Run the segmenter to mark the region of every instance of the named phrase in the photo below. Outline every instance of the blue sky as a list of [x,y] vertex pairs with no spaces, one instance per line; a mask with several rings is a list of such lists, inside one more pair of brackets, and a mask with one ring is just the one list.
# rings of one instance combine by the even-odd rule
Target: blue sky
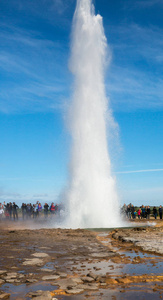
[[[72,19],[75,7],[75,0],[13,0],[9,1],[1,0],[0,5],[0,127],[1,146],[0,151],[0,201],[33,202],[39,200],[43,202],[58,201],[58,196],[67,183],[70,143],[70,138],[66,126],[66,112],[70,102],[73,79],[68,67]],[[106,91],[114,117],[118,127],[119,136],[113,142],[110,148],[113,172],[116,177],[121,203],[148,204],[163,204],[163,75],[163,0],[139,0],[135,1],[125,0],[94,0],[96,13],[100,13],[103,17],[105,32],[108,41],[111,61],[105,77]]]

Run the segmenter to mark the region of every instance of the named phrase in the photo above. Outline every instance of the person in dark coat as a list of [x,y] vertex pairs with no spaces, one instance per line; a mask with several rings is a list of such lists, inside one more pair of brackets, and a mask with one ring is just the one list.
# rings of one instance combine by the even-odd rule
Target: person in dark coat
[[15,202],[13,202],[12,209],[14,221],[15,221],[15,217],[18,221],[18,214],[17,209],[19,208],[18,205],[15,204]]
[[11,220],[12,216],[12,211],[13,207],[12,209],[12,203],[10,202],[8,206],[9,217]]
[[131,218],[131,208],[129,204],[127,207],[127,215],[130,220]]
[[162,206],[160,205],[159,210],[159,214],[161,220],[162,218]]
[[27,207],[25,203],[22,203],[21,209],[22,211],[22,215],[23,221],[26,215],[26,209]]
[[155,219],[157,219],[157,210],[155,206],[153,208],[153,214]]
[[146,212],[146,218],[149,219],[150,219],[150,215],[151,211],[149,206],[148,205]]
[[143,218],[144,220],[145,216],[145,208],[143,204],[141,208],[142,212],[141,218]]
[[45,219],[48,217],[49,205],[46,203],[45,202],[44,209],[44,215]]
[[133,219],[135,218],[134,211],[135,213],[135,209],[133,205],[131,205],[131,214]]

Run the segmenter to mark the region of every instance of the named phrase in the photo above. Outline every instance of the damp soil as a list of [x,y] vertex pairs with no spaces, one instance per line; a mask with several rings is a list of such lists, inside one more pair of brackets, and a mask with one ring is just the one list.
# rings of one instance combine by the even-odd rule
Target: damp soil
[[[8,223],[2,222],[0,225],[0,296],[7,293],[9,299],[31,299],[37,295],[31,294],[39,290],[50,291],[53,298],[60,299],[76,300],[85,299],[160,299],[163,297],[163,256],[160,249],[160,241],[163,235],[163,222],[157,221],[153,225],[151,220],[151,226],[146,226],[132,228],[108,230],[106,229],[93,231],[81,229],[74,230],[68,229],[43,228],[39,229],[40,224],[36,224],[35,229],[26,229],[29,227],[22,222],[17,223],[12,222]],[[147,236],[149,244],[153,242],[153,247],[147,247]]]

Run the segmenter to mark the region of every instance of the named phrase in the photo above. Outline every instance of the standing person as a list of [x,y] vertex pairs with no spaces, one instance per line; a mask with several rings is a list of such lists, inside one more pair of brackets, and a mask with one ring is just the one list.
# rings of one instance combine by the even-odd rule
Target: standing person
[[124,205],[122,207],[121,212],[124,217],[127,217],[127,208],[125,202]]
[[147,206],[145,206],[145,217],[147,220]]
[[162,206],[160,205],[159,210],[159,214],[161,220],[162,218]]
[[21,207],[22,213],[22,215],[23,221],[26,215],[26,204],[24,203],[23,202]]
[[8,206],[9,218],[12,219],[12,203],[10,202]]
[[1,202],[0,205],[0,220],[1,222],[4,212],[4,208]]
[[35,219],[37,216],[37,204],[33,204],[33,218]]
[[140,219],[141,213],[141,209],[139,208],[137,212],[138,216],[139,220]]
[[30,209],[29,202],[26,206],[26,214],[27,220],[30,216]]
[[39,215],[40,214],[42,210],[42,206],[41,203],[38,203],[38,217]]
[[153,208],[153,214],[155,219],[157,219],[157,210],[155,206]]
[[5,207],[5,215],[6,219],[9,219],[10,216],[9,211],[9,203],[7,203]]
[[39,208],[39,201],[37,201],[35,205],[36,209],[35,207],[36,213],[36,217],[40,216],[39,215],[38,206]]
[[55,207],[55,213],[58,214],[58,209],[59,211],[58,207],[58,204],[56,204]]
[[145,208],[143,204],[141,208],[142,212],[142,216],[141,214],[142,218],[145,218]]
[[127,215],[128,219],[131,219],[131,208],[129,204],[127,207]]
[[31,203],[30,204],[30,219],[33,213],[33,207]]
[[50,211],[53,216],[55,213],[55,206],[53,202],[50,207]]
[[134,219],[136,219],[136,218],[137,213],[135,209],[134,211]]
[[15,217],[18,221],[18,214],[17,209],[19,208],[18,205],[15,204],[15,202],[13,202],[12,209],[14,221],[15,221]]
[[26,207],[27,218],[31,218],[32,212],[32,206],[30,202],[30,204],[28,203]]
[[131,205],[131,213],[133,220],[135,218],[134,215],[135,209],[133,205]]
[[49,206],[46,202],[44,205],[44,216],[46,220],[48,216],[48,214]]
[[149,206],[148,205],[146,212],[146,218],[149,219],[150,219],[150,217],[151,211]]

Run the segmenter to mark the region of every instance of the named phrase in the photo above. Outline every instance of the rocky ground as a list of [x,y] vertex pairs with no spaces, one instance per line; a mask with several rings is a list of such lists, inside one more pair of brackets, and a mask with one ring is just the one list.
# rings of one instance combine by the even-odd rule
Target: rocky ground
[[0,252],[0,299],[56,299],[132,299],[157,299],[162,298],[163,286],[163,223],[158,221],[156,225],[151,227],[136,227],[128,229],[124,229],[92,231],[79,229],[78,230],[64,229],[37,229],[33,230],[24,228],[24,224],[19,223],[1,224],[0,243],[1,243]]
[[128,243],[132,243],[134,246],[139,248],[144,251],[158,254],[163,255],[163,229],[160,225],[162,224],[157,222],[157,226],[147,227],[149,228],[143,227],[138,227],[126,230],[127,229],[117,230],[113,231],[112,235],[112,239],[113,238],[122,242]]

